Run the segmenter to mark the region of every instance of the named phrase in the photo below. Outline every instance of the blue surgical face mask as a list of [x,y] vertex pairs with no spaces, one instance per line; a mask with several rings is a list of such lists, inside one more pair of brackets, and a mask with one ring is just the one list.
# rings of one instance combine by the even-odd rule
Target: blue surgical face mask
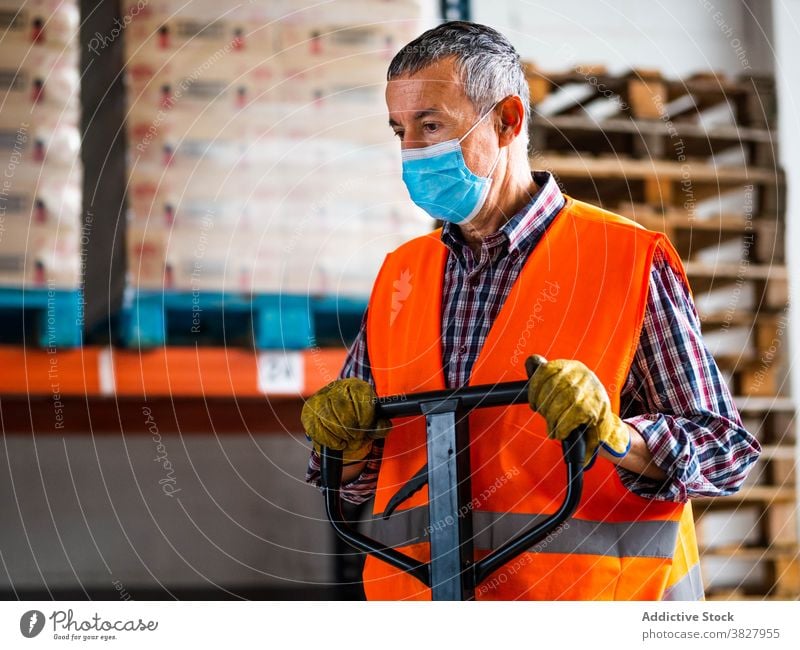
[[494,108],[496,104],[461,137],[421,148],[402,150],[402,176],[413,202],[427,212],[431,217],[457,224],[467,223],[479,213],[487,198],[492,182],[492,175],[500,156],[500,150],[486,178],[476,175],[467,166],[463,157],[461,143]]

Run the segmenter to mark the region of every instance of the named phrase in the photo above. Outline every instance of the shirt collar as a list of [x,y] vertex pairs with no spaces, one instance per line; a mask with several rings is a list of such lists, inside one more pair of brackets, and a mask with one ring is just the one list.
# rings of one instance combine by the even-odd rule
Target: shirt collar
[[[539,188],[526,205],[512,217],[496,232],[491,234],[484,239],[484,245],[493,248],[507,242],[509,252],[516,250],[522,253],[528,252],[536,243],[544,232],[552,219],[564,207],[565,199],[553,175],[546,171],[533,171],[531,175]],[[445,222],[442,228],[441,239],[456,255],[461,255],[466,243],[460,230],[455,223]]]

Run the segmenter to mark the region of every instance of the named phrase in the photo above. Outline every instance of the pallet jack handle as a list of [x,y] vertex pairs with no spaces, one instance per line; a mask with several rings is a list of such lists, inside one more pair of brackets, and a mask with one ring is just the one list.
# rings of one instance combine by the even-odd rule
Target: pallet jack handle
[[378,398],[376,406],[377,417],[390,418],[425,415],[428,433],[429,521],[441,521],[449,513],[457,513],[462,521],[450,531],[433,532],[431,536],[431,562],[422,562],[366,536],[353,529],[343,516],[340,497],[342,470],[342,452],[323,447],[321,457],[321,478],[327,516],[338,536],[359,551],[366,552],[410,574],[432,590],[432,600],[468,600],[474,598],[474,589],[493,572],[545,538],[571,516],[577,507],[582,493],[586,425],[579,426],[561,443],[566,470],[566,489],[562,503],[555,513],[505,543],[477,562],[473,562],[472,547],[471,510],[464,514],[456,497],[469,495],[469,464],[467,414],[471,409],[527,403],[528,380],[517,381]]

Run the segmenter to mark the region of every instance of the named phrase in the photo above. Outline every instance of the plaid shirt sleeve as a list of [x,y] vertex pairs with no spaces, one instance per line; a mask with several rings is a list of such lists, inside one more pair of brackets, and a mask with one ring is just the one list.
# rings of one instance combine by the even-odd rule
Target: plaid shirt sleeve
[[639,345],[621,396],[621,417],[643,436],[657,466],[665,472],[667,478],[662,482],[616,467],[621,480],[631,492],[651,499],[682,502],[697,496],[723,496],[737,492],[761,450],[758,441],[744,428],[728,388],[711,354],[702,340],[699,318],[685,283],[659,252],[652,267],[648,302]]
[[[378,440],[373,443],[372,449],[366,459],[367,462],[363,471],[355,480],[342,486],[341,495],[344,500],[357,504],[364,502],[374,494],[383,451],[383,440]],[[366,340],[366,310],[359,331],[349,350],[344,364],[338,378],[356,377],[368,382],[374,387],[374,383],[369,362]],[[312,448],[307,468],[305,480],[312,485],[320,488],[320,457]]]

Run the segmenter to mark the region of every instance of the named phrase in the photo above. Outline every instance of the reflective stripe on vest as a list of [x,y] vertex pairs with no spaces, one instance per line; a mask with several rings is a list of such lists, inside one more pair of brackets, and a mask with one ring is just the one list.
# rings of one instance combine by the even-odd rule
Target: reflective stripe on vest
[[[593,370],[606,389],[614,412],[619,414],[620,396],[637,348],[645,312],[653,256],[658,249],[677,274],[686,279],[680,257],[663,234],[651,232],[622,217],[569,198],[526,261],[489,330],[472,369],[469,385],[526,379],[524,361],[530,354],[580,360]],[[642,498],[625,488],[612,462],[600,457],[585,475],[583,496],[570,524],[537,553],[525,553],[526,560],[503,583],[476,593],[477,598],[661,599],[668,587],[676,588],[695,561],[696,543],[689,505]],[[442,283],[448,252],[437,231],[410,241],[388,255],[376,279],[367,313],[367,342],[371,368],[379,396],[445,389],[442,353]],[[562,500],[565,476],[560,444],[547,438],[545,421],[525,405],[477,409],[469,413],[471,484],[475,505],[476,556],[534,522],[536,515],[554,512]],[[426,460],[424,417],[396,419],[385,443],[373,510],[376,516],[384,510],[389,499]],[[422,561],[428,560],[429,544],[416,542],[428,524],[426,510],[428,495],[427,486],[412,496],[388,521],[375,520],[374,537],[385,535]],[[370,556],[365,560],[364,586],[369,599],[430,598],[429,593],[414,579]]]
[[[571,518],[544,540],[529,550],[539,553],[574,553],[620,557],[642,557],[671,558],[675,547],[678,525],[675,521],[605,522],[587,521]],[[453,522],[440,522],[434,526],[428,523],[427,507],[417,507],[396,512],[387,520],[375,515],[367,523],[370,536],[392,547],[403,546],[429,541],[429,536],[434,527],[453,525]],[[524,530],[545,519],[547,515],[533,515],[518,513],[501,513],[478,510],[473,512],[473,544],[476,549],[489,550],[497,548]]]
[[691,502],[687,502],[679,526],[678,541],[674,558],[672,572],[661,600],[704,600],[704,590],[700,566],[699,554],[697,546]]
[[667,601],[693,601],[704,600],[704,591],[699,564],[694,564],[689,569],[687,573],[676,583],[665,590],[662,600]]

